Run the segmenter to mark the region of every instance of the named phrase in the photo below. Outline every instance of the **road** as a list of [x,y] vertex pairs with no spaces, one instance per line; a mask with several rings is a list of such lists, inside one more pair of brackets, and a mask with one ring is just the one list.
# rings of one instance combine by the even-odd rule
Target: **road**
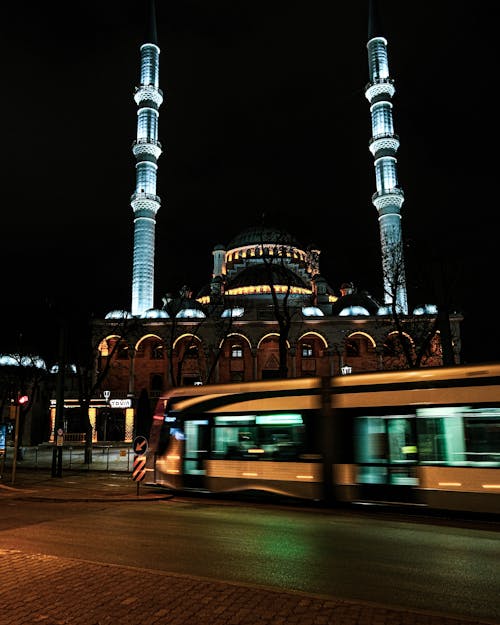
[[425,610],[500,623],[499,579],[500,575],[500,534],[495,526],[483,529],[473,525],[441,523],[425,519],[370,515],[332,510],[305,510],[297,508],[176,498],[165,501],[133,503],[52,503],[13,501],[3,506],[0,521],[0,548],[109,564],[114,564],[299,591]]

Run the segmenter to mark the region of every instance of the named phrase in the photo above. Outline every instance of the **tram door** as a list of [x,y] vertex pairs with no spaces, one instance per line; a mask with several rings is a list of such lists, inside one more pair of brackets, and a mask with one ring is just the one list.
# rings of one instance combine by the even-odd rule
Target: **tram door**
[[203,487],[205,480],[205,461],[208,457],[210,442],[210,433],[208,420],[197,419],[184,421],[184,434],[185,438],[184,445],[183,470],[184,482],[184,486],[188,488],[199,488]]
[[416,501],[416,492],[414,488],[418,483],[416,476],[417,454],[415,415],[400,415],[361,417],[357,417],[355,451],[356,461],[358,469],[357,480],[360,495],[362,499],[377,501],[410,502]]

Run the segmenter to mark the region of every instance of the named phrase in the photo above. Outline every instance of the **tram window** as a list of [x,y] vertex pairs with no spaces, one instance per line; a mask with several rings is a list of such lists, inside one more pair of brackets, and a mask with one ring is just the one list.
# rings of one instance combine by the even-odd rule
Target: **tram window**
[[418,436],[419,456],[421,461],[434,464],[480,466],[500,466],[500,407],[475,408],[467,406],[454,407],[424,408],[417,410],[418,422]]
[[464,412],[465,445],[468,464],[479,464],[485,466],[500,466],[500,407],[485,407],[483,408],[467,408]]
[[[240,458],[262,460],[280,459],[285,460],[295,458],[304,451],[305,429],[300,415],[267,415],[255,417],[251,425],[247,417],[239,417],[240,421],[235,417],[216,417],[215,425],[213,429],[212,450],[212,457],[219,458],[236,459]],[[273,417],[278,423],[272,422]]]
[[359,463],[368,463],[372,462],[383,463],[387,462],[387,437],[384,420],[380,418],[359,417],[357,421],[356,436],[356,461]]
[[213,429],[212,452],[214,458],[239,458],[248,454],[248,450],[256,447],[256,427],[250,427],[247,425],[229,425],[225,426],[218,426]]

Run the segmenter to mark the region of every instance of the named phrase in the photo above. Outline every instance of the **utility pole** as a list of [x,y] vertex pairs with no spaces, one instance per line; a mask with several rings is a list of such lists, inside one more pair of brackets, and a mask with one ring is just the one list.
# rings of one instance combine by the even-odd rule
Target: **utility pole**
[[12,475],[11,482],[14,483],[15,481],[16,469],[18,452],[19,438],[20,414],[21,406],[28,402],[28,396],[23,394],[19,394],[17,398],[15,405],[15,422],[14,445],[13,456]]
[[14,442],[13,455],[12,472],[11,483],[14,484],[15,480],[18,450],[19,434],[19,424],[20,408],[19,401],[17,401],[15,407],[15,427]]
[[66,320],[61,320],[59,340],[59,347],[58,370],[56,390],[56,411],[54,428],[55,432],[56,443],[53,449],[52,472],[52,477],[62,477],[62,444],[59,444],[60,440],[60,436],[59,431],[63,431],[64,419],[65,376],[66,362],[67,332]]

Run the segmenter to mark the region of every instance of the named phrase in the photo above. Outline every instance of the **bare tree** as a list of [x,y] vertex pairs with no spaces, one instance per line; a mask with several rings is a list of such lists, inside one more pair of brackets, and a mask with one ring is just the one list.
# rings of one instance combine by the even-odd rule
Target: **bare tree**
[[426,359],[432,351],[432,346],[438,337],[442,353],[442,361],[445,366],[455,364],[449,318],[453,280],[444,278],[444,265],[439,266],[428,257],[422,262],[416,263],[422,282],[430,287],[430,292],[437,303],[435,309],[430,309],[419,311],[424,314],[407,314],[402,310],[400,294],[402,289],[406,289],[405,265],[403,257],[403,247],[395,246],[386,250],[383,260],[384,267],[389,268],[385,284],[385,301],[389,303],[390,312],[394,329],[391,344],[385,343],[386,352],[393,354],[394,358],[404,362],[408,368],[418,368],[425,364]]
[[[22,448],[27,415],[30,413],[43,385],[50,382],[50,376],[46,364],[38,354],[29,353],[12,353],[3,357],[3,363],[0,367],[0,414],[5,414],[7,407],[17,406],[18,417],[18,449]],[[27,401],[19,402],[20,397],[27,398]]]
[[193,305],[191,293],[187,287],[182,288],[177,299],[167,295],[163,298],[164,308],[168,313],[170,318],[168,323],[169,337],[167,348],[169,364],[170,381],[172,386],[181,386],[186,358],[191,348],[197,346],[204,326],[210,323],[213,343],[209,351],[209,360],[206,366],[202,381],[205,384],[212,381],[215,369],[220,356],[221,346],[229,333],[233,324],[232,314],[222,318],[221,314],[225,308],[225,298],[213,298],[208,305],[202,307],[203,316],[190,328],[190,338],[185,347],[184,351],[179,356],[176,363],[174,359],[174,344],[178,333],[179,325],[178,313],[182,310]]
[[72,326],[68,334],[67,345],[62,349],[67,349],[67,355],[61,359],[66,362],[72,362],[77,382],[81,421],[85,434],[85,455],[84,462],[89,465],[92,461],[92,444],[93,430],[89,415],[89,410],[92,398],[101,390],[109,374],[113,358],[122,345],[137,329],[138,321],[125,312],[119,318],[115,319],[105,328],[108,336],[120,337],[111,343],[108,357],[100,361],[100,366],[96,367],[96,357],[103,339],[102,335],[103,325],[99,326],[98,330],[93,327],[92,320]]
[[288,340],[293,319],[297,313],[297,309],[290,306],[290,297],[292,292],[293,282],[292,275],[286,261],[289,245],[289,235],[283,232],[274,245],[266,245],[263,240],[261,243],[262,253],[261,257],[266,270],[267,283],[270,288],[274,316],[279,328],[278,342],[279,354],[279,378],[288,378]]

